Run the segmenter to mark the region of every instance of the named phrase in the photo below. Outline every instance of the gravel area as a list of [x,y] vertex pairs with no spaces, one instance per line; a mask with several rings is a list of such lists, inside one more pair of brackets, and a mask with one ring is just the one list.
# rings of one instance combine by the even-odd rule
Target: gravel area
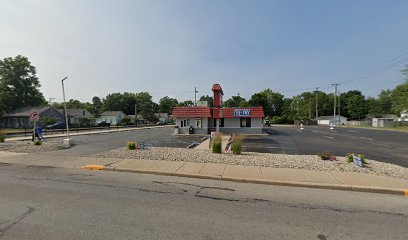
[[233,165],[258,166],[280,168],[291,168],[324,171],[359,172],[408,179],[408,168],[372,160],[367,160],[368,164],[362,168],[356,166],[352,163],[348,163],[345,157],[338,157],[338,161],[327,161],[321,160],[315,155],[291,155],[283,154],[255,153],[249,152],[242,155],[232,155],[231,153],[223,154],[213,154],[208,150],[158,147],[152,147],[147,150],[138,150],[134,151],[121,148],[93,155],[92,157],[107,158],[136,159],[162,160],[173,161],[183,161],[209,163],[223,163]]
[[55,142],[43,142],[42,145],[37,146],[35,145],[31,142],[21,142],[15,141],[17,142],[10,142],[0,143],[0,151],[16,152],[21,153],[30,153],[43,152],[57,150],[62,149],[64,148],[63,144]]

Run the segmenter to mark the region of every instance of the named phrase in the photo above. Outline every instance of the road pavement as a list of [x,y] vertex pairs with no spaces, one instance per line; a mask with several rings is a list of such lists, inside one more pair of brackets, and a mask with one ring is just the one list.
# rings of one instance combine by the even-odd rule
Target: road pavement
[[172,177],[113,172],[85,171],[72,169],[2,164],[0,168],[0,239],[14,240],[31,239],[205,239],[391,239],[408,239],[408,204],[406,197],[380,194],[351,192],[258,185]]
[[339,127],[332,131],[328,126],[305,126],[302,132],[297,126],[274,126],[263,130],[271,135],[267,136],[252,136],[248,137],[244,146],[244,151],[253,151],[294,154],[316,154],[323,151],[331,151],[336,155],[343,156],[348,153],[356,153],[363,154],[369,159],[396,164],[401,166],[408,167],[408,133],[395,131],[382,131],[369,129],[355,128]]
[[[173,128],[169,127],[164,127],[162,128],[157,128],[143,129],[119,132],[100,133],[91,135],[85,135],[75,136],[71,137],[75,140],[76,145],[73,147],[68,149],[45,152],[44,154],[68,156],[87,156],[105,151],[111,150],[126,146],[127,142],[134,141],[139,143],[143,142],[146,143],[150,146],[159,147],[176,147],[185,148],[193,143],[200,143],[203,136],[191,135],[173,135]],[[62,142],[65,137],[61,137],[59,138],[53,138],[46,141],[52,141]]]

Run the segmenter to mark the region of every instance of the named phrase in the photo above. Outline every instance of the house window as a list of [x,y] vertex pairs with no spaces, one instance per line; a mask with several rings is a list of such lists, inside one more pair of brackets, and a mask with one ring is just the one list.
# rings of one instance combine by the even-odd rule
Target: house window
[[184,121],[182,121],[184,120],[180,121],[180,127],[183,128],[184,126]]
[[85,116],[85,111],[83,111],[83,116]]
[[240,121],[240,127],[251,127],[251,118],[241,118]]

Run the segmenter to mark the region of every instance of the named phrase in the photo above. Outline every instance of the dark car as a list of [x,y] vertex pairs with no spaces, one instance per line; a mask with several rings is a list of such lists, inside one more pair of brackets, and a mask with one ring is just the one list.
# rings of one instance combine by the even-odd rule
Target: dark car
[[66,126],[64,122],[59,122],[49,125],[45,126],[46,129],[62,129],[66,128]]
[[97,124],[99,128],[100,127],[110,127],[111,125],[111,123],[108,123],[104,121],[100,122]]
[[160,121],[155,124],[157,125],[165,125],[166,123],[162,121]]

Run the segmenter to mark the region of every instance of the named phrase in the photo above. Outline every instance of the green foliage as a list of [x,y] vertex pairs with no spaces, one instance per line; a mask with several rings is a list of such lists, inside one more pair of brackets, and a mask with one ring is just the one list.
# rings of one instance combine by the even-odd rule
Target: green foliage
[[294,124],[294,119],[290,116],[282,115],[284,116],[276,116],[272,117],[271,122],[273,124]]
[[227,107],[244,107],[248,106],[248,105],[247,101],[243,98],[239,96],[232,96],[232,97],[224,102],[224,106]]
[[408,79],[407,82],[399,85],[392,91],[392,109],[395,114],[400,114],[400,112],[408,109]]
[[99,117],[103,110],[103,103],[101,99],[99,97],[95,96],[92,99],[93,111],[90,111],[91,113],[95,115],[95,117]]
[[220,134],[216,134],[213,139],[212,142],[212,151],[213,153],[217,153],[221,154],[222,152],[222,135]]
[[164,113],[172,114],[173,108],[177,106],[178,104],[178,103],[177,99],[171,98],[167,96],[162,98],[161,98],[159,102],[159,112]]
[[38,146],[42,145],[42,141],[36,140],[38,141],[34,141],[34,145],[37,146]]
[[361,120],[365,118],[368,112],[369,112],[367,107],[365,98],[360,91],[356,90],[352,90],[347,92],[340,95],[341,109],[341,115],[345,116],[346,117],[350,120]]
[[321,159],[322,160],[329,160],[332,155],[333,157],[333,154],[329,151],[322,151],[324,152],[318,153],[318,155]]
[[135,142],[128,142],[127,145],[127,149],[130,150],[135,150],[137,145],[137,143]]
[[243,143],[245,136],[241,134],[233,136],[231,147],[232,151],[234,155],[240,155],[242,153],[242,149]]
[[214,105],[214,101],[213,97],[211,97],[208,95],[204,96],[201,96],[199,100],[200,101],[206,101],[208,102],[208,106],[211,107],[215,106]]
[[46,103],[42,93],[38,90],[41,86],[36,74],[36,69],[26,57],[19,55],[13,58],[5,58],[0,61],[0,111],[3,110],[7,112],[14,110],[21,107],[32,106],[39,106]]
[[121,124],[128,125],[130,125],[132,121],[131,120],[129,117],[126,117],[121,120]]
[[186,100],[186,101],[181,102],[177,105],[180,107],[193,106],[194,104],[194,102],[190,100]]
[[86,126],[90,125],[91,120],[89,118],[85,117],[81,117],[80,119],[79,117],[80,126]]
[[41,120],[42,125],[50,125],[55,123],[58,122],[58,119],[53,117],[42,117]]

